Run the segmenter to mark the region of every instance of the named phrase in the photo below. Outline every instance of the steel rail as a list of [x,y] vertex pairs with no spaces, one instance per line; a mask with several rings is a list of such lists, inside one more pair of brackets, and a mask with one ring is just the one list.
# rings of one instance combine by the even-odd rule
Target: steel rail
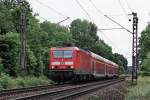
[[[81,94],[86,92],[87,91],[94,90],[99,87],[100,88],[105,87],[112,84],[112,83],[117,81],[117,82],[121,80],[125,80],[123,79],[118,79],[120,80],[116,79],[112,79],[114,80],[101,81],[99,82],[89,83],[81,85],[73,86],[68,88],[62,89],[55,91],[46,92],[44,93],[45,92],[38,94],[31,95],[27,96],[21,97],[16,98],[16,100],[47,100],[45,99],[52,100],[61,100],[61,99],[70,97],[76,94]],[[69,93],[69,97],[68,95]]]
[[66,95],[60,97],[54,99],[56,100],[66,100],[77,97],[90,93],[95,91],[106,87],[117,83],[122,81],[124,80],[116,80],[118,81],[114,81],[106,84],[105,83],[100,85],[95,86],[87,88],[88,89],[76,91],[67,95]]
[[67,84],[63,85],[65,84],[56,84],[52,85],[44,85],[38,86],[28,87],[24,88],[12,89],[1,90],[0,93],[0,100],[1,100],[13,97],[16,95],[19,95],[24,93],[28,93],[36,91],[40,91],[45,90],[57,88],[65,86],[69,86]]

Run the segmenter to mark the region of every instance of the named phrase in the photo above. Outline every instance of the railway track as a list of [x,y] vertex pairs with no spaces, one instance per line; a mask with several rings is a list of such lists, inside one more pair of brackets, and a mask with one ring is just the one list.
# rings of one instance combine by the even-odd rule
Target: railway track
[[23,88],[16,89],[2,90],[0,92],[0,100],[3,100],[14,99],[21,96],[29,95],[42,92],[43,91],[48,91],[49,89],[53,89],[61,87],[70,86],[68,84],[62,85],[64,84],[60,85],[62,84],[56,84],[52,85],[46,85],[33,87]]
[[59,88],[54,88],[48,91],[42,91],[38,93],[34,93],[29,95],[24,95],[23,97],[23,94],[20,98],[20,96],[16,98],[12,98],[18,100],[66,100],[83,95],[97,90],[101,88],[107,87],[107,86],[120,82],[125,80],[123,79],[111,79],[113,80],[108,80],[96,82],[89,83],[77,85],[67,86],[62,87],[64,88],[57,87]]

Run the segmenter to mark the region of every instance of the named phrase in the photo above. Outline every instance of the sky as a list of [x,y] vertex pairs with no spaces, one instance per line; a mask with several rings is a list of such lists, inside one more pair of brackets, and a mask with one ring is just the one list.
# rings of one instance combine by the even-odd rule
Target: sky
[[[132,19],[132,16],[127,14],[131,14],[133,12],[137,12],[137,15],[139,19],[138,28],[138,34],[140,37],[140,34],[145,28],[150,20],[150,8],[149,3],[150,5],[150,0],[28,0],[34,13],[38,13],[40,15],[36,17],[41,21],[41,22],[45,20],[50,21],[56,23],[61,21],[67,18],[67,16],[71,18],[61,23],[61,25],[69,26],[72,21],[78,18],[83,19],[87,19],[85,20],[91,21],[97,25],[99,29],[104,29],[119,28],[121,27],[117,25],[105,17],[103,15],[107,15],[114,20],[119,23],[123,26],[132,31],[132,21],[129,21],[129,19]],[[119,53],[124,55],[128,60],[128,65],[132,65],[132,34],[123,29],[116,29],[114,30],[106,30],[98,31],[97,35],[98,33],[99,38],[104,40],[108,45],[112,47],[113,53]],[[79,2],[85,10],[85,11],[79,6]]]

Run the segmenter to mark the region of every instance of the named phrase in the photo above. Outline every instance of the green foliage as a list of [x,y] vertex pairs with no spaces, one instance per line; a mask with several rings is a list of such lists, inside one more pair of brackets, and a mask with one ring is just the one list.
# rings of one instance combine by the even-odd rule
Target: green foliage
[[112,48],[106,44],[103,40],[100,40],[96,41],[96,42],[93,47],[92,50],[94,52],[97,54],[98,54],[106,58],[111,60],[112,56]]
[[150,72],[150,26],[147,26],[145,30],[141,33],[141,36],[139,41],[140,43],[139,44],[140,50],[139,50],[141,65],[141,71],[143,72],[140,72],[144,75],[150,75],[149,70]]
[[22,77],[18,77],[14,78],[9,76],[10,75],[2,74],[0,76],[0,89],[6,89],[19,88],[26,87],[35,86],[44,85],[53,84],[53,82],[45,77],[45,76],[36,77],[30,76]]
[[72,36],[71,34],[70,34],[68,29],[66,27],[58,25],[57,24],[46,21],[42,23],[41,22],[40,27],[42,30],[43,31],[46,33],[47,33],[48,40],[47,38],[48,41],[46,42],[49,43],[48,46],[66,46],[67,44],[71,44],[69,45],[73,44],[74,39],[73,41]]
[[2,58],[0,58],[0,75],[4,70],[4,66],[3,65]]
[[33,53],[30,49],[31,48],[27,48],[26,55],[27,55],[26,59],[27,57],[27,66],[26,64],[28,74],[33,75],[37,74],[36,73],[37,61],[37,59]]
[[17,57],[18,53],[17,55],[18,49],[18,35],[17,33],[13,33],[9,32],[11,33],[7,33],[4,35],[0,35],[0,56],[2,60],[1,62],[4,64],[2,64],[4,68],[4,72],[9,74],[13,76],[16,76],[17,74],[18,68],[16,64],[17,60]]
[[14,30],[15,32],[14,27],[15,29],[14,24],[12,21],[13,18],[12,17],[10,9],[9,10],[5,4],[4,6],[4,4],[1,0],[0,2],[0,24],[1,22],[0,27],[0,34],[5,34],[11,31],[14,32]]
[[144,75],[150,75],[150,51],[147,55],[147,56],[143,61],[141,65],[141,74]]
[[145,30],[141,33],[141,36],[139,41],[140,45],[139,43],[140,49],[140,54],[139,52],[140,56],[141,61],[143,61],[146,57],[148,52],[150,52],[150,45],[149,47],[150,43],[150,26],[147,26]]
[[114,53],[114,57],[112,61],[116,62],[119,66],[119,69],[120,73],[125,73],[123,72],[127,71],[128,67],[127,69],[128,62],[126,58],[122,55],[117,53]]
[[10,76],[3,74],[0,76],[0,87],[4,89],[16,87],[16,81],[12,80],[12,78]]
[[125,97],[125,100],[149,100],[150,96],[150,77],[139,77],[138,80],[138,84],[134,86],[131,87],[131,85],[128,89],[128,91]]
[[88,20],[83,20],[83,21],[79,19],[74,20],[71,24],[70,31],[72,35],[73,39],[75,39],[75,45],[78,47],[86,49],[92,50],[93,44],[96,44],[94,43],[98,40],[97,31],[97,26],[93,23],[86,21]]

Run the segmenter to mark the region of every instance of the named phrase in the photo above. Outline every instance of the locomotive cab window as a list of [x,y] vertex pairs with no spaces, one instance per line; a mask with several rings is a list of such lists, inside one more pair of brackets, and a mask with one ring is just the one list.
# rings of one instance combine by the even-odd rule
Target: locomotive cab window
[[53,52],[52,50],[53,58],[72,58],[73,56],[73,51],[71,50],[54,50]]
[[62,58],[63,56],[63,51],[59,50],[55,50],[51,53],[53,54],[53,58]]
[[73,54],[73,51],[71,50],[65,50],[64,53],[64,58],[72,58]]

